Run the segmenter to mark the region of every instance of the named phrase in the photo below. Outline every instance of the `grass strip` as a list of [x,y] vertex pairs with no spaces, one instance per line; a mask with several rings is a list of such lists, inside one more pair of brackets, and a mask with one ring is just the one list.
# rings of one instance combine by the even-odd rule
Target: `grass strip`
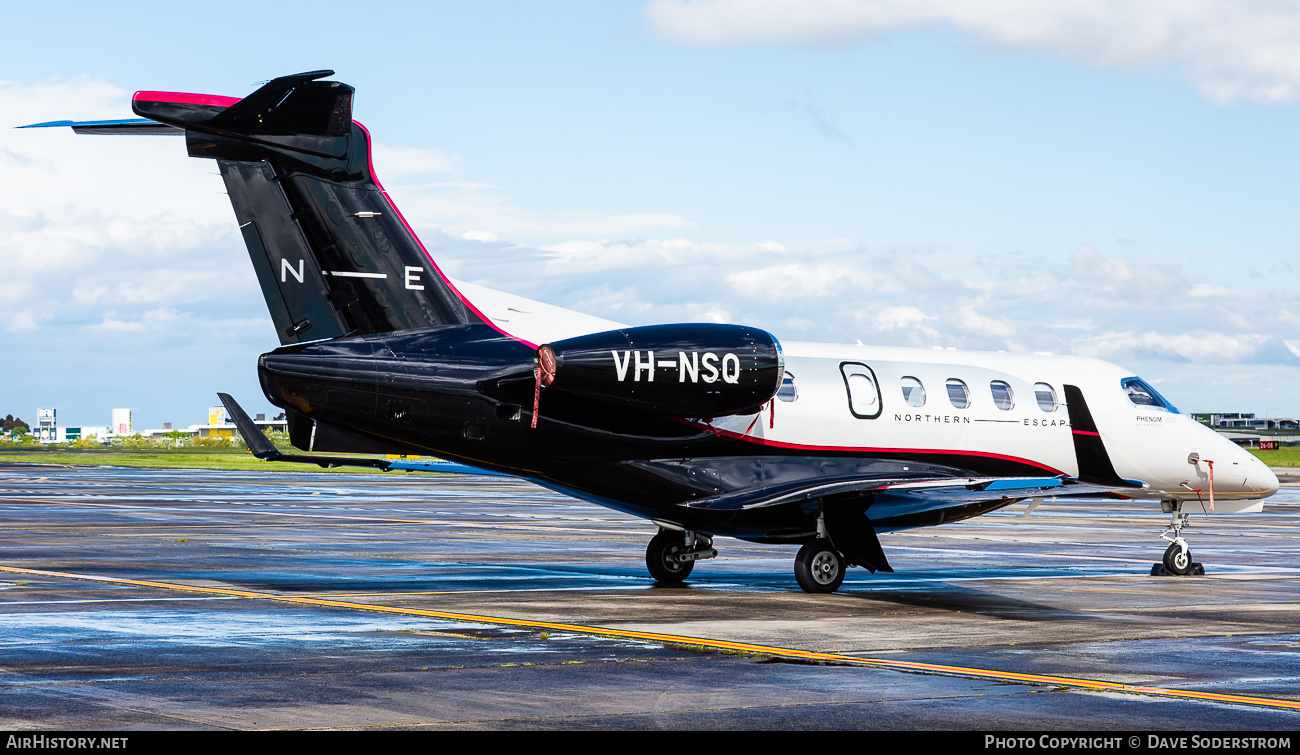
[[[381,470],[371,468],[337,467],[326,469],[310,464],[262,461],[251,456],[246,450],[237,450],[200,453],[194,450],[124,451],[103,450],[75,451],[53,451],[29,450],[0,452],[0,462],[177,469],[201,469],[340,473],[349,474],[383,474]],[[444,474],[437,472],[412,472],[412,474]]]

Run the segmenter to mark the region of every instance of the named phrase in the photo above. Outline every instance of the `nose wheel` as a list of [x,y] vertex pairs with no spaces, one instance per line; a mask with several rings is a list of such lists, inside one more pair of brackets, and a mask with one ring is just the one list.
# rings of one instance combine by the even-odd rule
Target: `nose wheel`
[[1180,533],[1189,523],[1187,514],[1181,512],[1179,503],[1165,504],[1171,514],[1171,521],[1161,537],[1170,543],[1163,556],[1161,563],[1153,565],[1151,572],[1152,576],[1172,576],[1205,575],[1205,570],[1201,563],[1193,561],[1189,545]]
[[1164,569],[1175,575],[1186,575],[1192,572],[1192,563],[1190,549],[1181,537],[1170,544],[1164,554],[1162,562]]

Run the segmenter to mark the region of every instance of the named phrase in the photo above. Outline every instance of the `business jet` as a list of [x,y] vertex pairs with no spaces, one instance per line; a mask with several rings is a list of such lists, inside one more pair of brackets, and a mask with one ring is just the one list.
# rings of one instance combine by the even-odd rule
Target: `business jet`
[[318,71],[276,78],[244,98],[154,91],[135,92],[131,120],[45,123],[91,134],[182,134],[189,156],[216,160],[281,345],[260,357],[257,371],[267,400],[286,411],[291,441],[303,454],[280,453],[229,395],[219,394],[254,456],[268,460],[395,469],[412,467],[387,455],[430,455],[491,472],[514,475],[571,496],[651,520],[660,528],[646,549],[647,571],[661,583],[680,582],[703,560],[716,557],[715,536],[801,545],[793,567],[799,587],[814,594],[836,591],[850,566],[892,572],[877,533],[957,522],[1028,500],[1030,509],[1053,497],[1106,497],[1158,504],[1170,517],[1160,572],[1183,576],[1199,569],[1182,534],[1190,513],[1258,511],[1279,486],[1276,476],[1252,455],[1181,412],[1148,383],[1116,364],[1081,357],[785,342],[759,328],[734,324],[683,323],[630,327],[454,280],[444,275],[379,182],[371,163],[371,135],[352,115],[353,88]]

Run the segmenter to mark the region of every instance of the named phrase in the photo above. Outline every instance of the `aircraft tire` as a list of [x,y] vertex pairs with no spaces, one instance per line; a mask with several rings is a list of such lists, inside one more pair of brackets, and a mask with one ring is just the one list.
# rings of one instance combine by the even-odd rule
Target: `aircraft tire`
[[668,584],[681,582],[693,572],[694,561],[679,563],[668,558],[684,550],[683,535],[674,531],[661,531],[649,542],[646,553],[646,565],[651,576],[658,582]]
[[832,593],[840,586],[844,578],[847,566],[844,556],[836,551],[828,539],[818,539],[805,544],[797,554],[794,566],[796,581],[805,592],[814,593]]
[[1176,543],[1171,543],[1164,553],[1163,562],[1165,569],[1171,573],[1179,575],[1187,575],[1193,570],[1192,557],[1189,549],[1184,544]]

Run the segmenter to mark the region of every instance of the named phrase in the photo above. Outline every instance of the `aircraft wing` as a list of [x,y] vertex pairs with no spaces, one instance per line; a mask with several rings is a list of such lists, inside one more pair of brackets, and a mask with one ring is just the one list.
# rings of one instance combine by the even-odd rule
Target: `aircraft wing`
[[1144,485],[1133,480],[1117,486],[1089,484],[1064,476],[1050,477],[978,477],[917,480],[913,478],[869,478],[820,481],[741,491],[699,499],[682,504],[686,508],[717,510],[741,510],[780,506],[817,499],[833,505],[833,501],[860,498],[862,494],[873,493],[878,502],[890,501],[891,510],[902,514],[1001,499],[1011,501],[1035,497],[1072,497],[1120,494]]
[[1117,480],[1117,484],[1108,485],[1082,482],[1072,477],[1044,477],[949,478],[928,480],[867,478],[854,480],[814,481],[795,486],[742,491],[682,503],[683,508],[735,512],[781,506],[803,506],[815,500],[821,512],[825,535],[850,561],[874,571],[893,572],[877,536],[877,531],[942,524],[972,517],[1027,499],[1121,495],[1146,484],[1131,480]]

